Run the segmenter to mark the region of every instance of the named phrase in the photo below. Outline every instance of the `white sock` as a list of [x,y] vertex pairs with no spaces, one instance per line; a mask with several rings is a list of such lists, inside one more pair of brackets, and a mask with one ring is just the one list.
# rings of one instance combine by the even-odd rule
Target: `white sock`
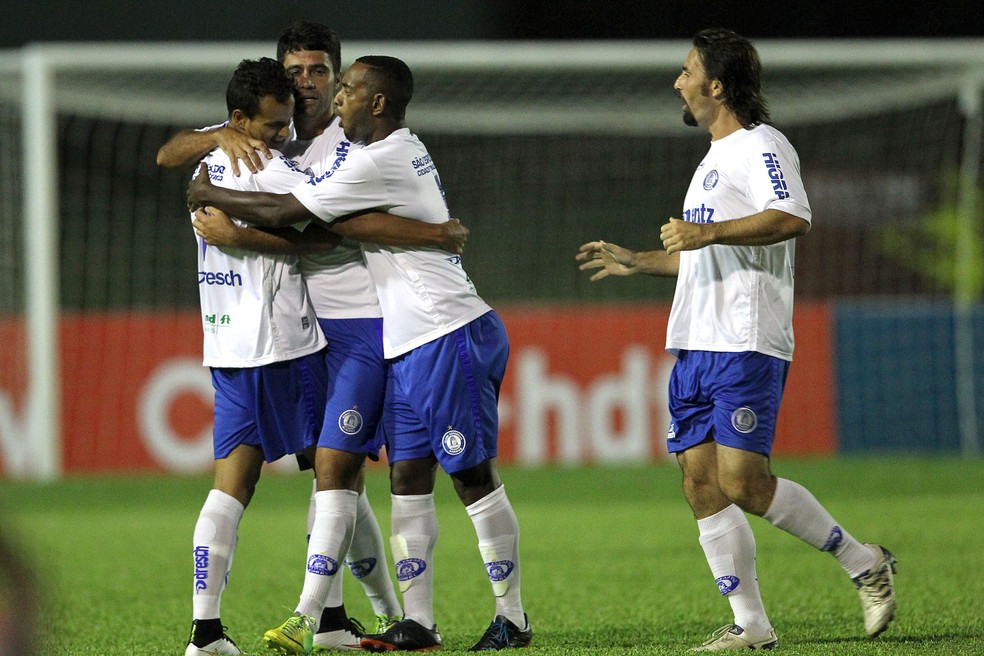
[[237,543],[237,530],[245,507],[233,497],[213,488],[209,493],[204,503],[194,530],[193,542],[194,585],[193,590],[193,619],[220,619],[221,594],[227,582]]
[[391,495],[392,502],[391,545],[398,582],[402,594],[405,617],[413,620],[429,629],[435,626],[433,603],[433,554],[438,535],[438,524],[433,494],[421,495]]
[[728,598],[734,614],[734,623],[753,634],[764,634],[770,630],[771,626],[763,605],[758,585],[755,564],[755,541],[751,528],[743,511],[736,505],[732,504],[712,516],[698,520],[699,540],[720,592]]
[[355,530],[347,557],[347,563],[353,575],[360,581],[371,604],[375,614],[402,618],[403,612],[390,576],[383,538],[380,526],[364,490],[358,497]]
[[307,552],[307,566],[301,595],[296,609],[298,613],[319,619],[325,606],[334,607],[342,605],[341,574],[341,564],[351,541],[356,519],[357,493],[349,490],[327,490],[315,493],[315,517]]
[[519,527],[518,521],[505,492],[504,485],[494,491],[466,508],[473,522],[479,541],[479,547],[492,587],[496,602],[496,615],[503,615],[521,629],[527,627],[520,594]]
[[805,487],[787,479],[778,478],[773,500],[763,517],[774,525],[820,550],[832,553],[848,574],[853,578],[869,570],[875,563],[877,556],[872,549],[862,544],[838,525],[830,514]]

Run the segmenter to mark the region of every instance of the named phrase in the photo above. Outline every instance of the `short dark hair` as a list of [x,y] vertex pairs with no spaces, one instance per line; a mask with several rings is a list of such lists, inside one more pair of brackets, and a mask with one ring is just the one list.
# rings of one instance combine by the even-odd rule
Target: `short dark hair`
[[378,55],[371,55],[358,58],[356,62],[366,65],[372,69],[367,82],[371,93],[381,93],[387,98],[387,104],[396,120],[404,120],[406,108],[413,96],[413,76],[407,64],[401,60],[393,57]]
[[300,51],[322,51],[326,52],[334,73],[339,74],[341,67],[341,47],[338,35],[332,30],[323,24],[300,20],[296,20],[281,31],[277,46],[277,59],[282,63],[287,54]]
[[761,64],[757,51],[747,39],[730,30],[719,28],[701,30],[694,38],[693,45],[699,54],[708,80],[719,80],[724,88],[724,102],[745,128],[770,121],[769,109],[761,85]]
[[265,58],[257,60],[242,60],[235,70],[227,87],[226,96],[227,109],[230,116],[235,109],[239,109],[249,118],[256,116],[259,111],[260,99],[267,96],[272,96],[279,102],[284,102],[293,97],[294,85],[293,81],[286,73],[281,63],[271,58]]

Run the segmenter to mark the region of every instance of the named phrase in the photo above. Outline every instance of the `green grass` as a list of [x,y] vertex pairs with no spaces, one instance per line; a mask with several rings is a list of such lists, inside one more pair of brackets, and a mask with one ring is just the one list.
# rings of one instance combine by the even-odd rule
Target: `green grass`
[[[980,594],[984,548],[979,521],[984,507],[984,460],[884,458],[776,462],[773,471],[808,486],[846,529],[862,540],[886,544],[900,560],[897,587],[900,605],[896,623],[877,642],[864,639],[857,593],[835,561],[756,518],[751,519],[758,543],[758,573],[765,602],[786,654],[984,654],[984,597]],[[535,654],[679,654],[731,619],[728,603],[719,596],[697,541],[697,528],[681,495],[676,465],[640,468],[504,469],[506,489],[520,519],[523,599],[535,630]],[[52,484],[0,482],[3,535],[13,535],[41,579],[45,613],[40,654],[110,656],[181,655],[191,620],[191,537],[199,508],[210,486],[210,478],[150,477],[72,479]],[[309,481],[305,476],[266,474],[242,523],[234,570],[223,601],[223,619],[232,636],[249,655],[265,653],[258,637],[292,611],[300,591],[305,557],[304,526]],[[446,477],[440,477],[437,494],[441,533],[435,557],[436,615],[448,651],[466,649],[481,634],[493,615],[492,595],[477,549],[475,534]],[[386,472],[373,470],[366,485],[385,532],[390,524]],[[359,585],[346,574],[345,597],[350,614],[367,622],[372,614]]]

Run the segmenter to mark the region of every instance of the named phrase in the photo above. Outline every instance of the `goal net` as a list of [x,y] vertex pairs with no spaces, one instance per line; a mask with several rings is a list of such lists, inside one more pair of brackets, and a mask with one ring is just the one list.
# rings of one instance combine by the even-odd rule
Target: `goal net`
[[[155,165],[156,150],[177,130],[224,120],[224,90],[239,60],[273,55],[273,43],[38,45],[0,55],[0,270],[0,328],[5,344],[0,374],[0,463],[8,470],[44,476],[67,470],[99,470],[120,457],[135,466],[193,471],[206,449],[208,387],[191,368],[201,366],[192,242],[183,200],[190,171],[163,171]],[[980,293],[984,284],[980,179],[984,43],[957,41],[759,41],[773,121],[797,147],[815,218],[813,230],[797,244],[798,301],[831,307],[832,419],[842,450],[922,450],[924,438],[943,449],[975,452],[984,416]],[[424,140],[438,165],[451,211],[471,229],[465,264],[482,295],[495,306],[546,314],[541,331],[550,333],[551,309],[606,308],[617,333],[619,308],[670,303],[673,281],[635,278],[592,285],[572,258],[581,242],[600,238],[637,249],[657,248],[660,224],[679,214],[685,188],[708,143],[707,133],[683,126],[674,85],[688,42],[548,43],[349,43],[343,44],[343,61],[374,52],[402,57],[414,71],[416,89],[406,122]],[[118,382],[152,374],[154,380],[138,389]],[[195,411],[176,411],[181,395],[195,397]],[[896,430],[906,435],[890,443],[870,436]],[[579,334],[587,351],[606,334]],[[616,415],[611,431],[622,430],[629,418]],[[155,354],[173,355],[163,373]],[[145,437],[165,425],[165,438]]]

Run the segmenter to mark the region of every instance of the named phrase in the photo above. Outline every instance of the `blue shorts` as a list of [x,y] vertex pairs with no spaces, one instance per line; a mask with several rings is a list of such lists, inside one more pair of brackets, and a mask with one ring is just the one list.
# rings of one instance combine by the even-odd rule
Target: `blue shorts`
[[213,437],[215,459],[225,458],[236,447],[243,444],[261,447],[266,462],[272,462],[285,455],[295,453],[315,444],[322,427],[324,404],[327,392],[327,377],[323,350],[297,359],[249,368],[211,368],[212,385],[215,391]]
[[726,446],[770,456],[777,417],[790,362],[755,352],[737,352],[681,351],[671,373],[669,385],[669,409],[672,422],[666,439],[669,453],[681,452],[709,439]]
[[328,381],[328,397],[324,412],[324,421],[317,446],[364,454],[377,461],[383,435],[376,433],[382,412],[388,366],[383,357],[382,318],[360,319],[319,319],[319,323],[329,342],[326,358]]
[[445,472],[454,473],[472,468],[497,455],[499,390],[505,373],[509,350],[508,338],[503,323],[495,312],[488,312],[461,328],[413,350],[391,361],[383,419],[388,458],[391,462],[435,456]]

